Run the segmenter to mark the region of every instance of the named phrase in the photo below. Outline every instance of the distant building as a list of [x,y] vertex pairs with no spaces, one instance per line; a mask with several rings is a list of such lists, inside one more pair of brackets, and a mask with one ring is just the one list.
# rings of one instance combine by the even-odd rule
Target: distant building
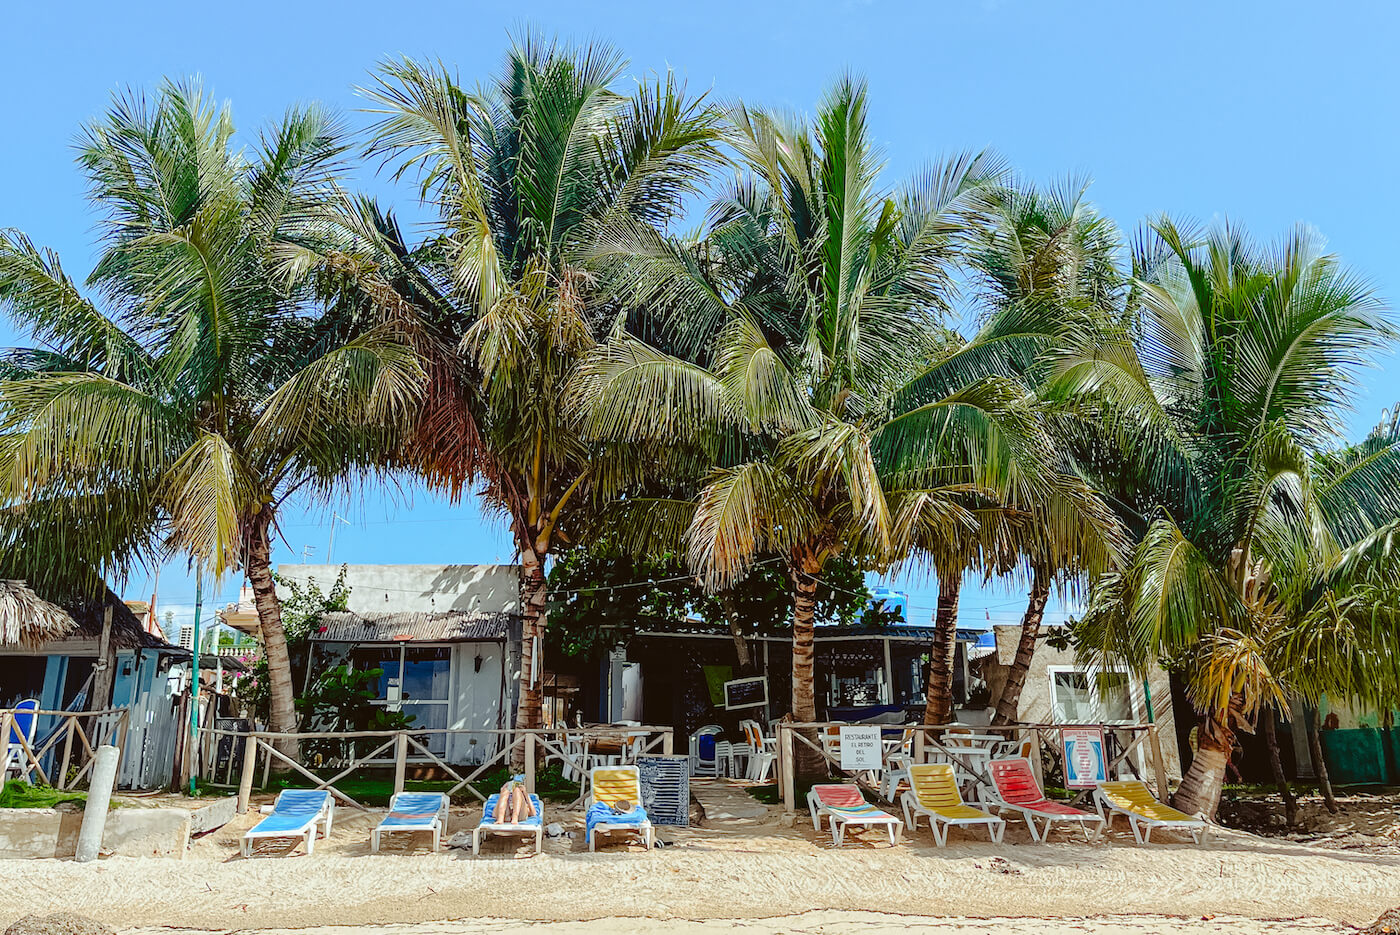
[[[348,611],[325,614],[311,634],[312,673],[339,665],[384,672],[370,687],[376,692],[375,705],[412,716],[414,727],[493,730],[513,725],[521,629],[516,565],[345,565],[345,582],[349,589]],[[433,753],[453,763],[479,763],[495,752],[498,735],[459,733],[425,734],[425,744]],[[341,565],[281,565],[278,570],[279,578],[300,583],[313,579],[326,589],[338,578]],[[242,600],[221,618],[228,623],[239,618]]]

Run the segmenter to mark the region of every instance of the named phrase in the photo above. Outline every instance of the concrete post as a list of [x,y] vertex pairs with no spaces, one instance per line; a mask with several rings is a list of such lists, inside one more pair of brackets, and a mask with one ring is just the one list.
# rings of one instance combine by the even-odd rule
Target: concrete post
[[79,832],[76,853],[76,862],[88,862],[96,859],[100,848],[112,791],[119,761],[119,749],[112,745],[102,745],[96,750],[90,784],[83,817]]

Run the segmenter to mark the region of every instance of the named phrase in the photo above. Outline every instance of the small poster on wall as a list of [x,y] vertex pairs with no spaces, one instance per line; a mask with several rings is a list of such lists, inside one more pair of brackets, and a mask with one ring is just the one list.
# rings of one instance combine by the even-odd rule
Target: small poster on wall
[[1069,789],[1090,789],[1107,780],[1107,765],[1105,754],[1104,733],[1101,727],[1068,727],[1061,730],[1065,779],[1065,786]]
[[754,677],[727,681],[723,684],[724,706],[726,710],[735,710],[765,706],[768,701],[766,677]]
[[881,727],[877,725],[849,725],[840,727],[839,740],[839,751],[840,769],[847,771],[877,770],[882,768],[882,742]]

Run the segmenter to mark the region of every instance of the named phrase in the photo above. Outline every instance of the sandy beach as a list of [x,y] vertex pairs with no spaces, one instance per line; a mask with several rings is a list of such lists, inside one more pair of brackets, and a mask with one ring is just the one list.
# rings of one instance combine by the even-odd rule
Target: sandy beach
[[[937,849],[924,829],[892,849],[875,834],[861,835],[837,849],[802,816],[789,828],[778,809],[753,805],[698,828],[659,830],[667,846],[649,852],[622,843],[588,854],[576,812],[550,812],[576,836],[551,839],[538,857],[508,838],[490,839],[479,858],[457,848],[431,855],[421,841],[400,841],[376,856],[369,851],[369,831],[382,813],[340,808],[332,837],[318,843],[315,853],[239,858],[238,838],[259,817],[251,813],[195,841],[184,860],[116,857],[85,865],[59,860],[0,861],[7,896],[0,906],[0,927],[27,913],[69,910],[126,930],[304,930],[320,935],[353,935],[356,925],[398,935],[468,932],[514,933],[525,929],[559,935],[601,932],[885,933],[917,925],[950,932],[1222,932],[1344,931],[1400,904],[1400,846],[1320,847],[1222,829],[1203,847],[1164,835],[1163,843],[1137,848],[1125,830],[1093,845],[1060,831],[1050,844],[1037,845],[1013,822],[1001,847],[956,831],[948,849]],[[474,827],[480,811],[455,808],[449,832]]]
[[[1194,919],[1136,916],[1048,919],[1016,918],[940,918],[865,912],[814,911],[794,915],[748,920],[657,920],[614,917],[581,922],[540,923],[521,920],[465,919],[423,924],[363,927],[327,926],[283,931],[307,935],[368,935],[368,931],[393,935],[527,935],[699,935],[721,931],[747,935],[889,935],[915,930],[964,935],[1108,935],[1115,932],[1130,935],[1190,935],[1216,933],[1227,935],[1270,935],[1286,933],[1333,933],[1351,931],[1350,927],[1340,926],[1321,920],[1290,920],[1272,921],[1218,917]],[[204,930],[148,929],[132,930],[125,935],[193,935]]]

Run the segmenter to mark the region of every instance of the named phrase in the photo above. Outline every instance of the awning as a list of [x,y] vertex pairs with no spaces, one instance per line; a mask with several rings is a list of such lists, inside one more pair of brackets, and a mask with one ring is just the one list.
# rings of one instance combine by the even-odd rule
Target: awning
[[310,638],[319,642],[392,643],[408,641],[435,642],[503,642],[510,638],[513,623],[519,619],[516,614],[450,611],[444,612],[386,612],[359,614],[348,610],[323,614]]

